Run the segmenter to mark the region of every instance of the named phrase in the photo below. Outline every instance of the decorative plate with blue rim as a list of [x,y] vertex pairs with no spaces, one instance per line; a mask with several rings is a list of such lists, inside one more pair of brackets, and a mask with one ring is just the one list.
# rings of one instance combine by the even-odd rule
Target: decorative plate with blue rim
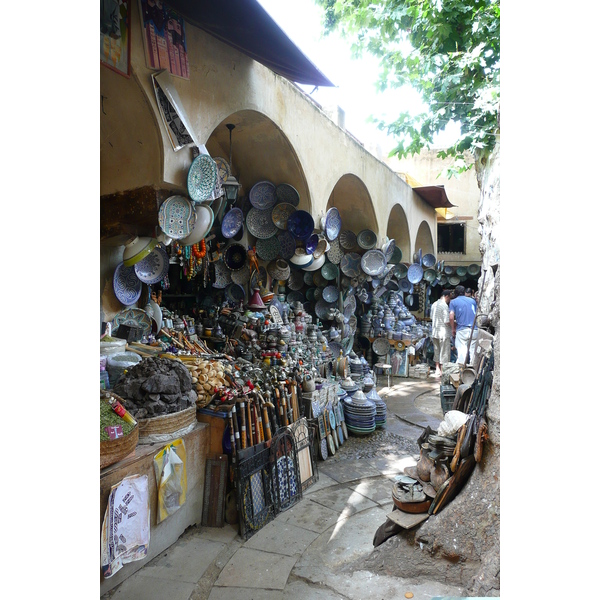
[[280,251],[280,245],[279,240],[277,236],[273,236],[273,237],[265,239],[257,239],[256,244],[256,252],[259,258],[266,261],[270,261],[275,259],[279,255]]
[[[290,276],[287,282],[288,289],[295,291],[299,291],[303,287],[304,283],[304,272],[299,270],[291,271]],[[310,299],[307,295],[307,299],[311,300]]]
[[390,239],[385,245],[382,249],[386,258],[386,261],[389,262],[391,258],[392,257],[396,246],[395,241],[394,239]]
[[135,272],[139,280],[149,285],[155,284],[164,279],[168,273],[169,267],[169,258],[165,249],[158,244],[149,255],[134,265]]
[[336,279],[339,273],[339,269],[337,265],[332,263],[327,263],[322,266],[321,271],[320,271],[323,277],[326,281],[332,281]]
[[288,203],[295,207],[297,207],[300,201],[300,197],[298,192],[292,185],[285,183],[281,183],[276,188],[276,195],[278,203]]
[[370,276],[375,277],[384,272],[387,263],[385,256],[380,250],[374,249],[368,251],[362,256],[361,263],[361,267],[364,272],[365,273]]
[[197,214],[191,202],[183,196],[176,195],[168,198],[161,204],[158,214],[158,220],[160,228],[165,234],[173,239],[177,240],[185,238],[193,231],[197,218]]
[[202,202],[211,199],[213,192],[218,180],[218,167],[216,162],[207,154],[201,154],[193,160],[188,172],[187,183],[189,196],[196,202]]
[[280,247],[280,254],[283,259],[288,260],[295,255],[296,247],[296,241],[293,235],[288,231],[280,231],[277,236],[279,241]]
[[420,264],[414,263],[409,266],[408,270],[407,277],[411,284],[415,284],[419,283],[423,278],[423,269]]
[[247,264],[247,253],[243,245],[236,243],[231,243],[226,249],[223,256],[223,261],[228,270],[235,271],[241,269]]
[[340,265],[341,270],[343,274],[351,278],[359,277],[360,273],[361,257],[357,252],[350,252],[352,253],[345,254],[341,260]]
[[305,244],[305,247],[307,254],[313,254],[319,242],[319,238],[317,234],[312,234],[308,239]]
[[243,226],[244,218],[243,212],[240,208],[234,207],[224,215],[221,225],[221,233],[225,238],[230,239],[234,237],[240,230]]
[[292,204],[286,203],[280,203],[273,207],[272,215],[272,219],[277,228],[283,230],[287,230],[289,217],[295,212],[296,212],[296,208]]
[[424,254],[422,258],[422,266],[426,268],[432,268],[436,264],[436,260],[434,255],[432,254]]
[[226,182],[231,174],[231,168],[228,162],[225,158],[219,157],[215,157],[214,160],[217,166],[218,178],[221,185]]
[[329,250],[326,254],[330,262],[336,264],[340,264],[344,254],[339,242],[339,238],[334,239],[336,240],[331,241]]
[[272,209],[263,210],[253,207],[249,212],[246,219],[246,224],[249,232],[255,237],[259,239],[267,239],[277,234],[277,228],[272,219]]
[[124,325],[132,327],[141,328],[144,335],[148,335],[152,329],[152,322],[146,311],[138,308],[127,308],[116,314],[112,322],[112,331],[116,332],[121,325]]
[[357,242],[360,247],[365,250],[369,250],[375,247],[377,243],[377,236],[374,231],[367,229],[363,229],[357,236]]
[[273,208],[277,200],[275,193],[275,185],[268,181],[262,181],[255,184],[251,189],[249,195],[249,199],[252,206],[260,210],[265,210]]
[[131,267],[125,267],[121,261],[115,270],[113,277],[113,287],[115,295],[119,301],[126,306],[134,305],[140,297],[142,289],[142,281],[136,276],[135,265]]
[[337,239],[340,233],[342,225],[342,220],[339,212],[337,208],[333,207],[327,211],[325,218],[325,233],[330,242]]
[[340,233],[339,239],[341,247],[346,250],[354,250],[356,246],[357,240],[356,235],[350,230],[345,230]]
[[333,285],[329,285],[323,289],[322,298],[327,302],[335,302],[339,296],[339,292],[337,288]]
[[309,238],[313,232],[314,228],[314,221],[311,215],[307,211],[297,210],[289,216],[287,223],[288,229],[296,239],[305,240]]

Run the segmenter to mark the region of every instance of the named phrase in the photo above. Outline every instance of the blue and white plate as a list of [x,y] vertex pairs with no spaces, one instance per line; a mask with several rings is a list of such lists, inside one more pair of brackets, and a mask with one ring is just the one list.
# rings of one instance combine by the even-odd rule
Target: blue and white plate
[[339,295],[339,291],[338,291],[337,287],[333,286],[334,285],[329,285],[323,289],[322,296],[323,300],[327,302],[334,302],[338,299]]
[[280,247],[280,254],[283,259],[288,260],[292,258],[295,254],[296,248],[296,241],[293,235],[288,231],[281,231],[277,236],[279,241]]
[[361,257],[358,253],[354,252],[349,253],[344,255],[340,263],[340,268],[343,274],[351,278],[359,277],[360,273]]
[[161,204],[158,214],[158,220],[161,230],[172,239],[178,240],[188,237],[193,230],[197,219],[197,215],[191,202],[183,196],[176,195],[168,198]]
[[274,184],[268,181],[262,181],[255,184],[251,189],[249,195],[249,200],[253,207],[262,210],[272,209],[277,200],[275,193],[276,188]]
[[357,236],[357,242],[360,247],[365,250],[369,250],[375,247],[377,243],[377,236],[374,231],[367,229],[363,229]]
[[124,305],[129,306],[135,304],[140,297],[142,289],[142,281],[136,276],[135,265],[131,267],[125,267],[121,261],[115,270],[113,278],[113,287],[116,298]]
[[225,238],[230,239],[234,237],[240,230],[243,226],[244,218],[243,212],[240,208],[234,207],[224,215],[221,225],[221,233]]
[[246,225],[250,233],[255,237],[259,239],[267,239],[277,234],[277,228],[272,219],[272,209],[263,210],[253,207],[250,210],[246,218]]
[[140,262],[135,264],[134,267],[137,278],[142,282],[151,285],[159,282],[164,279],[168,273],[169,267],[169,258],[167,252],[162,246],[159,245],[154,248],[152,252]]
[[286,183],[281,183],[276,188],[276,195],[278,203],[286,203],[290,204],[295,207],[297,207],[300,201],[300,196],[297,190],[291,185]]
[[305,240],[309,238],[312,234],[314,229],[314,221],[311,215],[307,211],[297,210],[289,216],[287,223],[288,229],[296,239]]
[[211,199],[215,187],[218,181],[218,167],[216,162],[208,154],[200,154],[192,163],[188,172],[187,184],[189,196],[196,202],[202,202]]
[[215,157],[214,160],[217,166],[218,177],[221,184],[225,183],[231,175],[231,168],[227,160],[221,157]]
[[277,459],[277,466],[279,494],[280,503],[283,505],[290,501],[294,496],[298,494],[298,489],[296,477],[296,472],[294,466],[294,462],[290,456],[282,456]]
[[364,272],[369,276],[376,277],[384,272],[387,263],[385,256],[381,250],[373,249],[368,251],[362,256],[361,263],[361,267]]
[[277,236],[272,236],[274,237],[263,239],[257,239],[256,244],[256,252],[259,258],[266,261],[270,261],[275,259],[280,253],[280,244],[279,240]]
[[325,233],[330,242],[337,239],[340,233],[342,225],[342,222],[340,214],[337,208],[333,207],[327,211],[325,218]]
[[112,322],[112,331],[115,333],[120,325],[125,325],[142,329],[143,335],[148,335],[152,329],[152,322],[146,311],[138,308],[127,308],[116,314]]
[[420,264],[414,263],[409,266],[408,270],[407,277],[410,283],[415,284],[419,283],[423,278],[423,269]]

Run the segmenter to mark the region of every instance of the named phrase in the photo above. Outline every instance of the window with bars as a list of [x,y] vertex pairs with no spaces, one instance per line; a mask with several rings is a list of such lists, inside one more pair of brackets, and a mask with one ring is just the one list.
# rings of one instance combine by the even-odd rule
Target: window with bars
[[438,240],[438,252],[456,253],[466,254],[465,239],[465,223],[457,223],[447,224],[439,223],[437,228]]

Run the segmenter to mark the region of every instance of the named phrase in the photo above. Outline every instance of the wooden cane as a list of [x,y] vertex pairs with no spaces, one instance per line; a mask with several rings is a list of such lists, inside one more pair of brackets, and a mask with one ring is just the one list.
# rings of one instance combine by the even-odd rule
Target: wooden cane
[[241,450],[240,449],[240,436],[237,415],[236,407],[235,402],[232,408],[231,413],[235,438],[235,446],[237,451]]
[[253,446],[255,442],[254,443],[254,439],[252,417],[250,402],[250,398],[247,398],[246,406],[247,414],[247,432],[249,440],[249,447]]
[[241,426],[240,436],[241,438],[241,446],[244,450],[247,446],[246,422],[245,403],[243,399],[238,403],[240,404]]
[[263,416],[264,434],[267,441],[271,439],[272,435],[271,433],[270,422],[268,412],[268,408],[264,399],[260,393],[258,395],[260,403],[262,410]]

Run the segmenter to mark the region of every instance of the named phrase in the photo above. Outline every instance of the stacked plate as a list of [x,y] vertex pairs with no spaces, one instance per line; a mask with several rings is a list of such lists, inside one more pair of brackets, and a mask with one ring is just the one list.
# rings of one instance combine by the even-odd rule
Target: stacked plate
[[343,402],[345,423],[348,431],[356,435],[366,435],[372,433],[376,428],[376,408],[375,403],[369,400],[362,391],[358,391],[350,398],[346,398]]
[[374,386],[366,395],[367,399],[371,401],[375,404],[376,409],[375,422],[377,429],[386,426],[387,414],[387,405],[381,398],[378,394],[376,389]]

